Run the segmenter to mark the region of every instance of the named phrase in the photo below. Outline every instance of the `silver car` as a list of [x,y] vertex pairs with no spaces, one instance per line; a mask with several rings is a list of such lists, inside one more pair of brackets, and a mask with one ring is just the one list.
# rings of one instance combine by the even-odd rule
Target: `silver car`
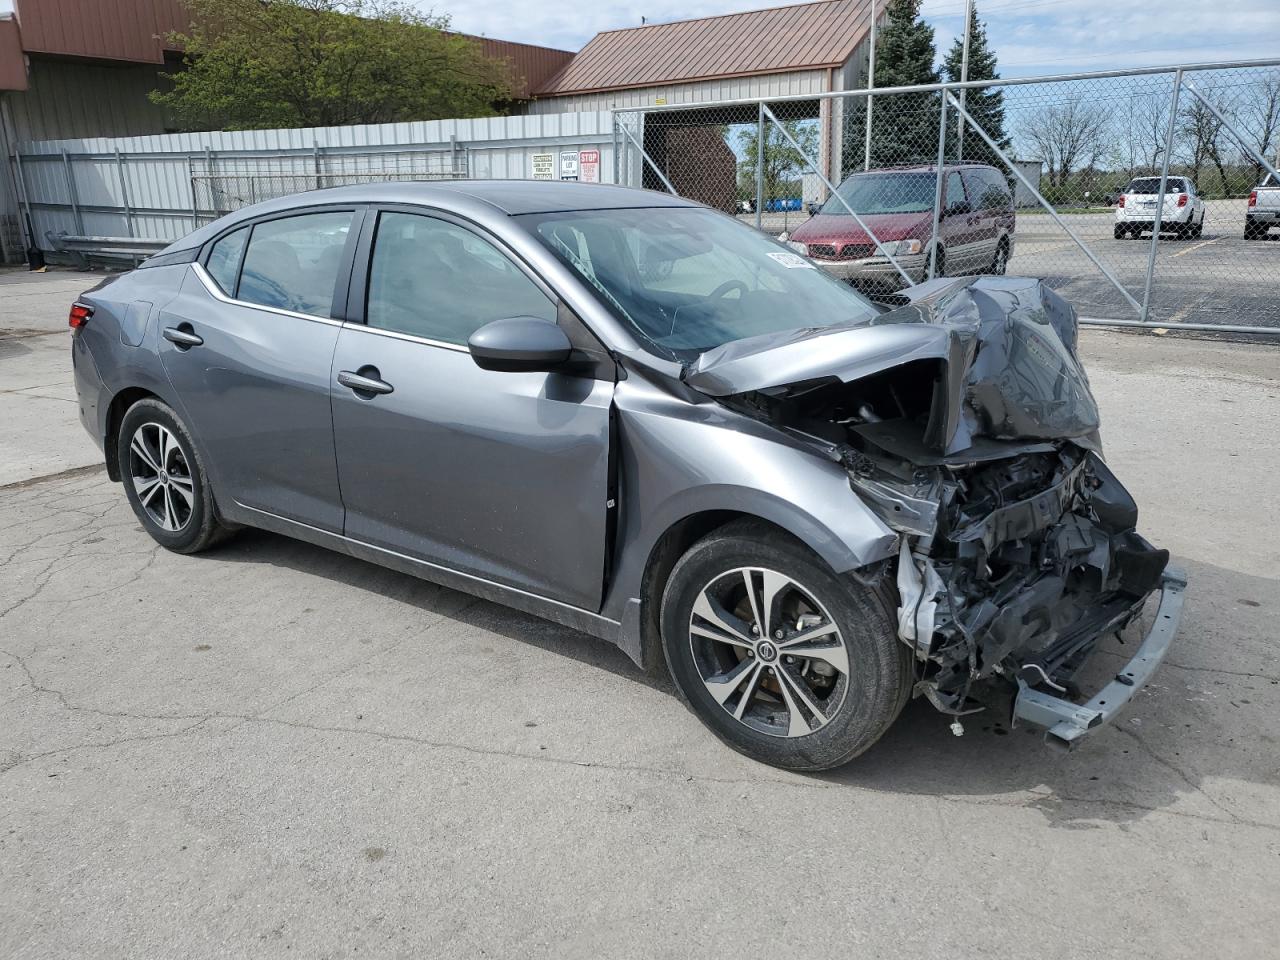
[[[778,243],[722,214],[668,195],[584,183],[467,182],[352,186],[263,202],[204,226],[129,273],[104,280],[75,303],[70,318],[81,417],[148,534],[165,547],[185,554],[208,548],[242,524],[277,531],[534,613],[617,644],[644,669],[667,670],[694,713],[730,746],[770,764],[811,771],[843,764],[875,743],[913,695],[926,698],[953,721],[982,708],[1046,729],[1050,743],[1070,747],[1122,708],[1160,662],[1175,630],[1183,581],[1136,531],[1137,507],[1101,459],[1097,409],[1075,353],[1075,311],[1038,281],[998,277],[936,280],[875,304]],[[1125,628],[1157,594],[1160,606],[1131,661],[1090,698],[1075,680],[1100,638]]]

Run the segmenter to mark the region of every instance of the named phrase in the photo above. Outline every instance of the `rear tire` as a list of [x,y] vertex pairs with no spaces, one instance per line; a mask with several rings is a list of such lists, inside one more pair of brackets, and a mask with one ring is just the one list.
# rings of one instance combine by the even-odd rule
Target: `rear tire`
[[930,266],[936,254],[937,266],[934,276],[937,278],[946,276],[946,253],[944,248],[935,246],[930,251],[926,259],[922,280],[926,282],[929,278]]
[[1116,224],[1113,228],[1113,239],[1120,240],[1124,238],[1128,232],[1127,228],[1121,224]]
[[207,475],[189,431],[173,410],[161,401],[149,398],[138,401],[125,412],[121,425],[116,450],[121,479],[129,502],[144,529],[160,545],[174,552],[188,554],[206,549],[225,537],[228,531],[218,520]]
[[[762,524],[747,521],[730,524],[693,545],[675,566],[663,595],[660,621],[665,658],[682,700],[728,746],[761,762],[792,770],[815,771],[841,766],[868,749],[892,724],[909,698],[914,674],[909,649],[897,639],[889,589],[872,589],[837,575],[801,544]],[[816,654],[808,658],[797,655],[801,649]]]
[[1259,240],[1265,234],[1265,230],[1259,229],[1258,225],[1249,220],[1246,220],[1243,235],[1244,240]]
[[1006,274],[1008,265],[1009,255],[1009,245],[1006,238],[1001,238],[998,243],[993,259],[988,271],[991,275],[1002,276]]

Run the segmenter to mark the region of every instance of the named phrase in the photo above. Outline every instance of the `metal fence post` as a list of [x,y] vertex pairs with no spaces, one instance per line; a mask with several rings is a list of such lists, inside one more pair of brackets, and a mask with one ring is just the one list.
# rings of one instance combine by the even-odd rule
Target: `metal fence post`
[[1179,102],[1183,73],[1182,68],[1175,71],[1171,96],[1169,116],[1163,155],[1161,174],[1149,253],[1144,282],[1144,290],[1140,314],[1140,322],[1145,323],[1149,322],[1150,297],[1163,213],[1163,209],[1174,138],[1178,116]]
[[77,192],[68,152],[64,149],[60,151],[69,197],[69,201],[72,207],[74,221],[78,235],[85,236],[85,231],[82,213],[79,205]]
[[872,120],[874,96],[872,92],[875,85],[875,48],[877,32],[876,21],[876,7],[875,0],[871,0],[870,15],[871,15],[869,40],[870,46],[868,70],[864,140],[864,170],[868,170],[870,166],[872,131]]
[[121,194],[121,199],[124,211],[128,236],[133,237],[135,234],[132,213],[129,198],[125,166],[123,157],[120,151],[116,149],[115,156]]
[[[933,207],[932,229],[930,237],[931,247],[927,255],[928,270],[927,279],[933,280],[937,273],[938,252],[940,248],[939,229],[942,213],[946,133],[947,91],[943,90],[940,94],[938,140],[935,192]],[[964,116],[963,111],[960,115],[962,122]]]
[[761,100],[758,105],[755,198],[755,225],[757,230],[762,230],[762,217],[764,201],[763,190],[764,182],[765,126],[764,104]]
[[14,160],[16,167],[16,175],[20,202],[25,212],[25,222],[22,226],[22,232],[26,234],[29,246],[34,249],[40,249],[40,245],[36,236],[32,212],[32,207],[25,178],[25,172],[22,160],[22,155],[15,144]]
[[191,210],[193,230],[200,227],[196,176],[195,171],[195,158],[192,154],[187,157],[188,163],[188,169],[191,197]]
[[313,167],[315,182],[315,189],[320,189],[322,185],[321,180],[322,173],[320,148],[318,142],[313,139],[313,147],[312,151]]
[[661,181],[668,192],[676,196],[680,196],[664,172],[648,154],[643,147],[629,131],[623,130],[624,133],[640,153],[643,172],[643,163],[647,162]]

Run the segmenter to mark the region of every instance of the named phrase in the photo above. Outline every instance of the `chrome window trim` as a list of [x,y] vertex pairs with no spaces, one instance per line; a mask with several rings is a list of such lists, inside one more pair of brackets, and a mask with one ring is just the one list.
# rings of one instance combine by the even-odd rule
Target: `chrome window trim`
[[191,267],[209,294],[222,303],[310,321],[335,326],[342,326],[344,321],[284,309],[232,298],[225,293],[207,271],[202,263],[192,262]]
[[344,325],[347,329],[414,343],[436,347],[456,352],[469,354],[469,348],[466,346],[376,327],[353,321],[348,321]]

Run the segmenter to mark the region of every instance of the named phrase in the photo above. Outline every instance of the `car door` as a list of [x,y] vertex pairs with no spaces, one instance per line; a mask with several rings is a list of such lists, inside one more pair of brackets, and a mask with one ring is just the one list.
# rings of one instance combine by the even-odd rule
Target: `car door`
[[[369,217],[358,257],[362,268],[353,279],[350,312],[364,321],[346,323],[339,335],[333,367],[332,401],[338,470],[346,513],[347,537],[586,609],[600,607],[605,563],[612,375],[488,371],[477,366],[465,348],[469,335],[487,322],[514,316],[534,316],[570,325],[571,318],[546,287],[494,239],[461,221],[417,208],[386,208]],[[588,334],[579,326],[570,339]]]
[[953,276],[972,268],[976,261],[975,249],[978,243],[974,212],[972,202],[966,192],[961,172],[954,169],[948,173],[945,181],[944,204],[943,237],[946,248],[947,273]]
[[972,210],[968,218],[971,241],[971,268],[985,272],[994,258],[995,247],[999,229],[998,220],[1000,213],[998,192],[994,191],[988,177],[989,170],[976,168],[963,170],[963,177]]
[[167,374],[191,425],[220,499],[338,533],[342,527],[343,511],[339,492],[330,413],[330,369],[341,323],[334,303],[345,304],[350,267],[362,210],[349,207],[292,211],[240,227],[215,240],[191,268],[179,296],[160,312],[160,355]]

